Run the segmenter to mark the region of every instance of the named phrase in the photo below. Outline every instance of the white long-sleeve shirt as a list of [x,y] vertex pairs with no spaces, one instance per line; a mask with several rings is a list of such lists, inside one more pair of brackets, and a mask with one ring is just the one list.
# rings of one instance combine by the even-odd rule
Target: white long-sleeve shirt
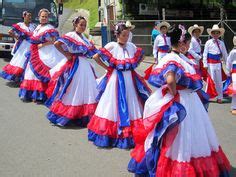
[[[217,39],[219,46],[218,48],[216,41],[215,43],[215,39],[209,39],[206,43],[204,48],[203,57],[203,63],[204,67],[208,67],[208,65],[207,58],[209,53],[215,55],[219,54],[218,55],[222,54],[222,60],[226,62],[228,55],[224,42],[218,39]],[[219,49],[220,46],[220,51]]]
[[168,45],[170,50],[171,46],[170,37],[166,36],[166,45],[165,42],[163,35],[164,34],[161,34],[157,36],[154,42],[153,50],[153,54],[154,58],[157,58],[158,49],[161,45],[162,46]]
[[232,65],[235,64],[236,64],[236,49],[235,47],[232,51],[231,49],[231,53],[230,51],[228,58],[227,56],[226,67],[226,71],[228,75],[230,73],[232,69]]
[[191,39],[190,46],[188,51],[194,58],[194,59],[198,61],[202,58],[201,53],[201,42],[200,38],[198,43],[197,39],[193,36]]

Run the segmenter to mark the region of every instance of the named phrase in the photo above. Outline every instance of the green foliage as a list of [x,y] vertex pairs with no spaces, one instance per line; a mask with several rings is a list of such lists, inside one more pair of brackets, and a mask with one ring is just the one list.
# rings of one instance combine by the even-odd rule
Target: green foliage
[[66,8],[75,9],[84,9],[89,10],[90,14],[89,23],[89,28],[92,29],[93,29],[96,24],[98,21],[98,1],[96,0],[64,0],[65,4],[64,4]]

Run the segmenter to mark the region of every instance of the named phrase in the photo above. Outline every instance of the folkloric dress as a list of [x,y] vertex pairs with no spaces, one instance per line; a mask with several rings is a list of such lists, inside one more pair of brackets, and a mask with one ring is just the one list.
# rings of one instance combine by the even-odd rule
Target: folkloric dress
[[54,68],[50,71],[52,76],[47,92],[49,98],[46,102],[46,105],[50,108],[50,112],[47,114],[47,118],[53,123],[62,126],[68,125],[68,124],[73,122],[82,127],[86,126],[91,116],[94,114],[97,104],[96,98],[98,94],[97,86],[96,77],[93,67],[89,60],[97,51],[93,44],[91,44],[87,38],[83,34],[79,35],[75,32],[69,32],[57,40],[63,43],[62,48],[67,51],[74,55],[72,60],[63,60]]
[[[149,98],[145,104],[143,120],[145,129],[139,129],[136,133],[135,139],[136,145],[134,150],[131,154],[132,158],[128,166],[129,171],[140,175],[154,177],[212,177],[225,177],[229,175],[230,165],[228,160],[221,148],[219,144],[213,127],[209,117],[196,92],[203,87],[200,77],[192,66],[175,53],[170,53],[164,57],[154,70],[149,79],[150,84],[158,88]],[[177,94],[173,96],[168,91],[166,80],[166,76],[169,71],[175,73]]]
[[29,26],[26,26],[25,23],[21,22],[16,24],[15,23],[12,27],[12,30],[14,33],[18,38],[18,39],[16,42],[12,51],[12,54],[13,56],[10,62],[10,63],[3,67],[2,71],[0,74],[0,76],[4,78],[5,79],[12,81],[19,81],[22,79],[24,71],[26,67],[28,60],[27,62],[26,54],[30,49],[30,38],[36,26],[34,24],[30,23]]
[[127,42],[124,48],[115,42],[110,42],[104,48],[99,51],[102,60],[106,63],[108,63],[110,68],[105,76],[101,80],[98,86],[99,91],[98,99],[100,99],[95,113],[92,117],[88,125],[88,139],[98,146],[103,147],[131,148],[134,146],[133,135],[133,130],[142,126],[142,119],[144,102],[148,97],[150,93],[150,90],[147,86],[142,77],[135,72],[135,68],[137,67],[143,56],[143,51],[141,48],[137,48],[133,43]]
[[[225,89],[227,94],[232,96],[232,100],[231,107],[232,110],[236,110],[236,48],[234,48],[230,53],[227,59],[226,65],[226,69],[229,74],[231,77],[228,78],[225,82],[228,82],[228,80],[230,80],[229,82],[227,87],[225,88],[223,89]],[[228,84],[225,83],[223,84],[226,85]]]
[[26,54],[29,61],[26,68],[24,75],[24,79],[20,86],[19,97],[24,100],[30,100],[45,101],[46,97],[45,92],[47,88],[47,84],[50,79],[50,75],[49,70],[57,64],[61,60],[66,57],[57,50],[53,44],[48,45],[43,47],[39,49],[38,45],[52,40],[59,37],[58,31],[50,24],[44,25],[38,25],[33,34],[31,38],[31,42],[30,51]]

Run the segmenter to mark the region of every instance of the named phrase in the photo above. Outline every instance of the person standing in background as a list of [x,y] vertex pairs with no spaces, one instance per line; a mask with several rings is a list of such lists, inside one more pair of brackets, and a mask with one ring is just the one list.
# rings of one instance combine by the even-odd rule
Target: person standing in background
[[228,94],[232,96],[231,109],[231,113],[234,115],[236,115],[236,36],[234,36],[233,41],[234,47],[229,54],[228,59],[227,57],[226,67],[226,71],[227,75],[231,77],[232,82],[230,86],[229,86],[227,90],[227,94]]
[[21,22],[12,25],[12,29],[9,31],[9,35],[13,37],[16,41],[16,42],[12,51],[13,56],[10,62],[10,63],[3,67],[2,72],[0,72],[0,76],[5,79],[11,81],[18,82],[22,80],[24,71],[27,64],[27,59],[25,55],[30,49],[30,38],[33,33],[33,32],[36,27],[31,21],[32,16],[31,12],[25,11],[22,13],[22,17],[24,21],[25,22]]
[[129,33],[129,37],[127,42],[132,42],[133,37],[133,33],[131,32],[135,27],[135,25],[132,25],[130,21],[128,21],[130,20],[126,21],[125,26],[130,30]]
[[99,93],[97,99],[99,102],[97,108],[88,125],[88,139],[94,143],[97,146],[105,148],[112,147],[117,147],[123,149],[129,149],[134,147],[133,131],[141,126],[142,126],[143,106],[151,91],[148,87],[143,79],[135,70],[143,59],[143,49],[136,47],[132,42],[128,42],[129,30],[124,23],[118,23],[116,26],[115,34],[117,38],[117,42],[110,42],[103,48],[99,50],[97,55],[93,56],[95,60],[104,62],[107,66],[107,73],[101,80],[98,85]]
[[75,124],[74,125],[82,127],[86,127],[88,122],[90,118],[94,113],[96,109],[97,103],[96,98],[98,94],[97,87],[96,77],[94,69],[91,64],[89,60],[91,58],[96,54],[97,50],[93,44],[85,37],[84,32],[87,26],[87,22],[85,18],[81,16],[77,16],[72,22],[74,27],[73,31],[67,33],[58,39],[54,44],[58,51],[59,51],[68,59],[59,63],[54,69],[55,71],[57,67],[61,68],[54,73],[48,87],[47,94],[49,98],[46,103],[50,110],[47,115],[47,119],[52,123],[61,127]]
[[155,25],[151,33],[151,39],[152,45],[153,45],[156,38],[160,33],[161,32],[157,30],[157,25],[161,22],[159,21],[155,21]]
[[170,24],[168,22],[164,21],[157,25],[157,29],[161,32],[161,34],[157,36],[154,42],[153,51],[153,55],[156,63],[160,62],[161,59],[168,53],[171,48],[171,46],[170,37],[166,36],[166,34],[170,26]]
[[191,41],[187,56],[188,56],[189,59],[193,61],[196,65],[195,65],[197,70],[199,70],[199,64],[201,63],[199,63],[202,58],[201,43],[201,41],[199,37],[201,36],[204,30],[204,28],[203,26],[199,26],[196,24],[194,24],[194,25],[188,28],[188,30],[189,34],[193,37],[191,37]]
[[45,92],[47,88],[47,85],[50,79],[50,75],[49,70],[55,66],[61,59],[65,58],[53,45],[55,40],[59,37],[59,33],[53,26],[49,24],[49,16],[50,12],[46,9],[41,9],[38,14],[40,23],[33,32],[30,40],[31,44],[30,47],[30,51],[26,54],[28,62],[25,71],[23,81],[21,82],[19,94],[20,99],[24,101],[43,102],[47,99]]
[[136,144],[135,148],[131,153],[131,159],[128,166],[129,171],[140,177],[228,177],[231,166],[219,143],[209,116],[200,99],[196,91],[202,89],[203,85],[200,77],[190,63],[181,56],[184,48],[188,50],[190,42],[190,36],[188,37],[184,28],[179,26],[179,28],[174,27],[166,34],[171,37],[172,50],[160,61],[151,74],[149,78],[149,83],[157,88],[148,99],[145,104],[143,115],[143,121],[144,127],[136,130],[134,138]]
[[215,84],[215,87],[218,95],[217,98],[217,103],[222,103],[223,96],[223,92],[222,73],[222,65],[221,61],[222,59],[225,63],[226,62],[228,55],[224,42],[219,39],[223,34],[224,34],[225,30],[224,28],[220,28],[216,23],[212,28],[208,28],[207,31],[208,33],[212,38],[207,41],[204,48],[203,57],[203,65],[208,71]]

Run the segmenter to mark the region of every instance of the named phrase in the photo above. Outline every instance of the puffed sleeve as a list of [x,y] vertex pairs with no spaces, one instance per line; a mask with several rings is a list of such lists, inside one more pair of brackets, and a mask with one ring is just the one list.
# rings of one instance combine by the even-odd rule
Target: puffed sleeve
[[194,90],[198,90],[202,88],[202,84],[200,76],[196,74],[191,74],[186,72],[184,68],[180,63],[173,61],[169,61],[164,64],[165,65],[160,65],[155,68],[151,74],[149,78],[148,82],[152,85],[159,88],[167,84],[167,82],[166,77],[169,72],[173,72],[175,74],[176,82],[177,85]]

